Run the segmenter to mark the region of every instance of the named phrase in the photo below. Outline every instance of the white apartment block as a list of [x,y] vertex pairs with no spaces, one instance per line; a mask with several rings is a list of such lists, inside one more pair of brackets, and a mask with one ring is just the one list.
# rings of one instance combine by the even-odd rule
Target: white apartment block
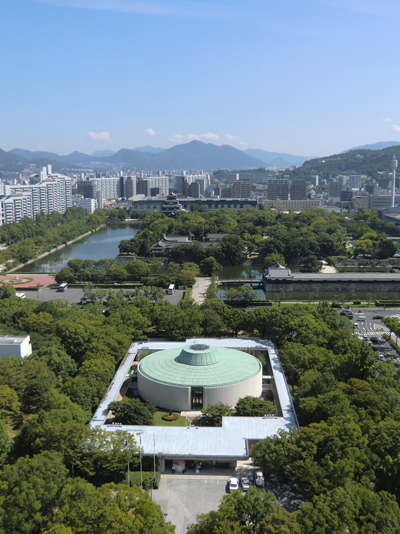
[[11,195],[0,199],[0,225],[10,223],[19,222],[24,217],[29,217],[33,218],[32,213],[32,196],[28,193],[15,193]]
[[72,183],[69,177],[61,175],[54,175],[37,184],[31,185],[26,184],[8,185],[4,188],[6,196],[0,200],[0,223],[17,222],[24,216],[35,218],[39,212],[48,214],[54,211],[61,213],[65,212],[67,208],[72,206]]
[[108,177],[106,178],[97,178],[95,179],[97,187],[97,191],[102,191],[105,200],[113,199],[117,199],[119,196],[119,177]]
[[97,200],[88,198],[87,199],[83,198],[77,199],[76,206],[76,207],[80,207],[84,209],[89,213],[93,213],[97,208]]
[[169,192],[169,177],[167,176],[152,176],[145,179],[149,182],[149,190],[153,189],[154,188],[159,188],[159,195],[163,197],[164,197],[168,196]]

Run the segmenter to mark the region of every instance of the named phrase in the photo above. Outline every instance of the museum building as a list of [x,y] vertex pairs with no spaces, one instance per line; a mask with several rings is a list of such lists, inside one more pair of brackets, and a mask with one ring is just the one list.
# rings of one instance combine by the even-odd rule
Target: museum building
[[176,411],[199,410],[211,404],[222,403],[234,407],[239,399],[248,396],[260,397],[262,390],[262,365],[259,360],[250,354],[234,349],[219,347],[203,343],[195,343],[181,348],[172,348],[155,352],[140,360],[138,368],[138,388],[139,394],[145,401],[153,403],[159,407]]

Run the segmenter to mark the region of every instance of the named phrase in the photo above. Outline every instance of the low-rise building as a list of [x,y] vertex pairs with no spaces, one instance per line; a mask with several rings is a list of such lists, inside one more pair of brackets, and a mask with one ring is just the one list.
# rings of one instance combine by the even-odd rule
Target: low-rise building
[[4,357],[15,356],[22,358],[24,358],[32,354],[32,346],[30,342],[30,336],[20,336],[4,335],[0,337],[0,357]]

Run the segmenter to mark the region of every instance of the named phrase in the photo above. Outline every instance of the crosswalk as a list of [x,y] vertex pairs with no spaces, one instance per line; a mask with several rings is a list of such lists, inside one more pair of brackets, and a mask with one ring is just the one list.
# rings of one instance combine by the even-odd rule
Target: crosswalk
[[375,336],[381,338],[382,338],[383,334],[389,332],[388,328],[383,325],[365,321],[367,322],[358,322],[358,327],[355,328],[355,333],[359,334],[371,336]]

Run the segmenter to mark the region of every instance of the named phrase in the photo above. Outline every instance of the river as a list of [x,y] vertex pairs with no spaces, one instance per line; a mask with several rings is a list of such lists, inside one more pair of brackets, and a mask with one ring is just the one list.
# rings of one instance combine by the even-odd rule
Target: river
[[118,245],[122,239],[130,239],[138,233],[139,227],[135,225],[123,223],[125,224],[115,224],[107,226],[83,238],[78,241],[29,264],[15,272],[22,273],[48,273],[57,272],[66,267],[69,260],[74,259],[84,259],[97,260],[105,258],[116,258],[119,253]]

